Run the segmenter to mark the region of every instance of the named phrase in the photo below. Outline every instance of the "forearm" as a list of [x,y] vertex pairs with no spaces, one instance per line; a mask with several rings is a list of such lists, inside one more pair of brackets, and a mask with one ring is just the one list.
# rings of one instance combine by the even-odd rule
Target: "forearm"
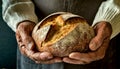
[[117,35],[119,32],[120,34],[120,26],[119,28],[120,24],[120,5],[116,3],[118,2],[115,2],[118,0],[111,1],[113,0],[108,0],[110,1],[104,2],[102,3],[96,15],[92,26],[93,26],[97,23],[101,21],[105,21],[110,23],[112,27],[113,31],[111,37],[111,39]]
[[26,20],[36,23],[38,22],[37,16],[35,14],[34,7],[33,3],[29,0],[23,0],[19,1],[13,0],[2,0],[3,4],[2,5],[2,13],[4,21],[12,28],[12,30],[16,31],[16,28],[19,23]]

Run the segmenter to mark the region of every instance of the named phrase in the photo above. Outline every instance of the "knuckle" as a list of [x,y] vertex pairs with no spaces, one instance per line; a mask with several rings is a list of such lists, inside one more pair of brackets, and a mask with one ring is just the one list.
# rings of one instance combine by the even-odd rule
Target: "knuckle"
[[23,41],[25,41],[29,39],[27,36],[22,36]]
[[80,63],[84,64],[88,64],[92,62],[94,60],[90,59],[89,60],[85,60]]
[[90,61],[85,62],[85,64],[88,64],[92,62],[93,61],[88,60]]
[[102,59],[106,56],[104,54],[100,56],[100,59]]
[[36,64],[40,64],[42,62],[38,61],[35,61]]
[[103,54],[98,57],[99,60],[104,58],[105,56],[105,54]]

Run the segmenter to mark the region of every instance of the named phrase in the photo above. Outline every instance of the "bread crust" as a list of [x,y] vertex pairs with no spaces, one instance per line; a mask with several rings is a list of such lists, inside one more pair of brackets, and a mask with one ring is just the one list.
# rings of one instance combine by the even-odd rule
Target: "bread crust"
[[[48,17],[44,19],[39,23],[36,25],[32,33],[32,36],[37,46],[37,48],[40,52],[44,52],[44,51],[52,53],[55,57],[56,56],[62,57],[67,56],[72,52],[86,52],[89,48],[88,46],[90,41],[94,36],[95,35],[94,32],[93,28],[90,26],[89,26],[87,22],[84,18],[77,15],[75,15],[71,13],[66,13],[66,12],[64,13],[56,14]],[[44,45],[43,42],[47,39],[47,35],[51,32],[49,32],[52,27],[51,25],[44,26],[42,23],[50,21],[48,20],[50,19],[58,17],[56,16],[61,16],[62,14],[64,21],[65,22],[69,22],[76,23],[76,26],[70,31],[68,31],[70,32],[66,34],[65,33],[63,37],[56,41],[55,42]]]

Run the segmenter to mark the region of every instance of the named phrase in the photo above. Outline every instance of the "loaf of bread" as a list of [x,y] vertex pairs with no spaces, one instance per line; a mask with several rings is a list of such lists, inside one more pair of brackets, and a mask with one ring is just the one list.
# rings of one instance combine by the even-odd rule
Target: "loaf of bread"
[[82,17],[71,13],[65,12],[57,12],[59,13],[54,13],[50,15],[45,18],[40,22],[36,25],[32,33],[32,36],[36,44],[38,51],[42,52],[46,51],[44,52],[49,52],[53,54],[55,56],[62,57],[67,56],[72,52],[87,52],[85,51],[89,50],[89,44],[90,40],[94,37],[94,31],[92,27],[90,26],[89,25],[86,20]]

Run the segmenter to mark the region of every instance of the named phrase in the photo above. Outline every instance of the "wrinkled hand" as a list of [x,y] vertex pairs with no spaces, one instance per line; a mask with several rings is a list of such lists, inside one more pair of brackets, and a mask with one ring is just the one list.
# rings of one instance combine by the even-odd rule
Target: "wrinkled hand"
[[34,28],[35,24],[29,21],[25,21],[27,22],[23,22],[18,25],[16,32],[16,36],[17,42],[19,46],[19,48],[22,54],[28,57],[33,60],[37,63],[51,64],[52,63],[61,62],[61,58],[56,58],[58,57],[55,58],[54,59],[52,54],[47,52],[44,52],[40,53],[42,52],[37,52],[35,49],[35,45],[33,40],[31,36],[33,28]]
[[87,64],[93,61],[99,60],[103,58],[104,58],[106,50],[109,45],[110,38],[112,31],[111,25],[109,23],[102,21],[104,22],[101,22],[95,25],[94,29],[96,34],[96,35],[90,42],[89,47],[91,51],[92,52],[84,53],[74,52],[69,55],[69,57],[67,57],[63,58],[63,61],[67,63],[76,64]]

